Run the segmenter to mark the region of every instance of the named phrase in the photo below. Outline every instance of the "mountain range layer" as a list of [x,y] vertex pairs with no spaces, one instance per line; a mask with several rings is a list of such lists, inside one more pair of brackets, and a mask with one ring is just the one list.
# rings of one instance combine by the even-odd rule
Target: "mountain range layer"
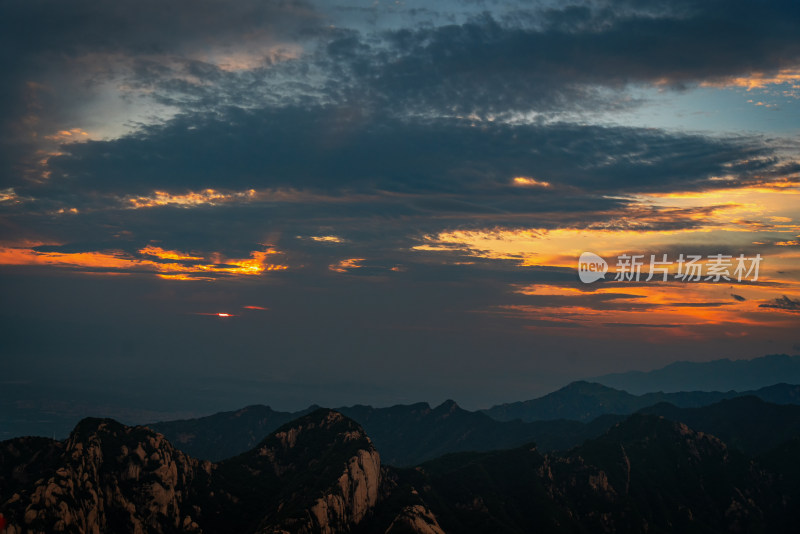
[[[705,406],[726,398],[753,394],[769,402],[781,404],[800,404],[800,389],[766,387],[781,383],[800,384],[800,356],[772,355],[748,360],[715,360],[707,362],[677,362],[660,369],[644,373],[638,371],[598,377],[589,382],[575,382],[545,396],[526,401],[498,405],[483,411],[495,419],[507,421],[519,418],[525,421],[554,420],[560,419],[589,421],[603,414],[628,414],[660,402],[667,402],[682,407]],[[219,403],[210,401],[203,404],[184,404],[169,407],[156,405],[147,400],[109,396],[101,404],[88,393],[76,396],[67,389],[51,388],[44,397],[39,396],[24,384],[11,381],[3,386],[4,395],[0,395],[0,439],[31,435],[64,439],[83,417],[88,415],[111,418],[131,424],[148,424],[157,421],[174,421],[212,412]],[[202,451],[201,457],[219,459],[247,450],[276,427],[318,407],[314,405],[300,411],[247,414],[265,420],[261,428],[256,424],[250,426],[256,433],[244,448],[238,446],[231,452],[222,441],[219,451]],[[366,427],[367,423],[358,418],[365,412],[361,406],[336,408],[348,413]],[[244,441],[238,437],[234,441],[239,443]],[[565,446],[556,442],[555,447]]]
[[[769,419],[766,414],[778,409],[774,404],[786,405],[784,412],[772,419],[792,421],[788,414],[800,412],[800,406],[791,404],[800,402],[800,386],[780,384],[749,393],[717,393],[695,392],[636,396],[596,384],[577,382],[542,398],[481,412],[472,412],[461,408],[451,400],[434,407],[421,403],[383,408],[364,406],[343,407],[336,410],[355,420],[365,429],[381,452],[384,462],[396,466],[411,466],[450,452],[495,450],[535,442],[541,451],[565,450],[598,436],[627,415],[652,407],[649,413],[673,416],[673,409],[684,410],[703,407],[725,399],[749,398],[745,405],[767,398],[771,404],[762,403],[745,413],[756,421]],[[277,427],[316,408],[297,413],[277,412],[265,406],[256,405],[230,412],[223,412],[202,418],[156,423],[149,426],[162,433],[174,444],[194,457],[218,461],[249,450]],[[707,426],[727,418],[717,415],[705,417],[700,409],[695,416],[701,431],[718,430]],[[525,414],[527,420],[498,421],[489,415],[499,416]],[[754,451],[749,440],[744,437],[735,444],[745,444],[748,452]],[[735,421],[731,422],[732,432],[745,427]],[[665,404],[667,398],[675,404]]]
[[506,421],[517,419],[528,421],[565,419],[583,421],[589,421],[603,414],[629,414],[649,406],[664,402],[683,408],[688,408],[705,406],[727,399],[746,396],[754,396],[775,404],[800,404],[800,386],[781,383],[749,391],[686,391],[667,393],[660,391],[636,395],[597,383],[578,381],[545,396],[527,401],[498,405],[483,411],[495,420]]
[[199,461],[180,451],[161,435],[146,427],[129,427],[107,419],[84,419],[64,442],[41,438],[17,438],[0,443],[0,510],[8,521],[7,534],[60,532],[171,533],[327,533],[346,532],[365,533],[602,532],[791,532],[798,518],[798,439],[791,439],[757,457],[745,455],[714,436],[657,415],[635,414],[612,426],[606,433],[562,454],[544,454],[532,444],[501,451],[451,454],[405,470],[384,465],[369,436],[355,421],[335,411],[319,409],[278,428],[248,452],[220,462]]
[[633,371],[609,374],[593,378],[591,381],[635,394],[643,394],[656,391],[673,392],[702,390],[703,391],[754,390],[780,382],[800,384],[800,355],[774,354],[757,358],[735,360],[721,359],[704,362],[679,361],[651,371]]

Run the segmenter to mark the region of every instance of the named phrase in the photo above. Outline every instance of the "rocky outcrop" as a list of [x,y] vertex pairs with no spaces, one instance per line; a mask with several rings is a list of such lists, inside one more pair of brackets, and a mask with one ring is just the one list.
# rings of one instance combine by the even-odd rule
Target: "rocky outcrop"
[[399,513],[384,534],[405,534],[409,533],[422,534],[444,534],[436,518],[429,508],[421,504],[415,504],[404,507]]
[[[127,427],[111,420],[88,419],[81,422],[65,443],[50,441],[33,454],[20,453],[26,444],[16,440],[5,442],[2,453],[4,464],[14,462],[16,475],[11,482],[19,487],[1,504],[9,523],[6,534],[64,532],[85,533],[116,532],[124,533],[201,532],[190,500],[193,487],[200,475],[207,480],[212,468],[211,464],[198,462],[172,447],[162,436],[142,427]],[[43,455],[51,457],[47,465],[41,464]],[[34,475],[33,468],[38,464],[39,472]]]
[[332,525],[358,524],[377,503],[380,480],[380,458],[376,451],[359,450],[357,456],[351,457],[344,472],[339,478],[336,485],[331,493],[317,499],[310,511],[316,522],[321,527],[321,531],[326,534],[334,532]]
[[[331,410],[318,410],[281,427],[247,453],[216,464],[195,460],[176,450],[165,438],[145,427],[127,427],[110,420],[83,420],[64,443],[42,438],[21,438],[0,443],[0,511],[8,521],[7,534],[64,532],[91,533],[336,534],[424,534],[500,532],[794,532],[800,491],[795,471],[786,468],[797,457],[797,444],[777,452],[763,465],[730,449],[718,439],[656,416],[634,415],[599,438],[561,455],[542,455],[533,445],[495,452],[451,454],[408,470],[382,466],[380,457],[362,428],[352,420]],[[443,420],[451,419],[457,411],[447,410]]]
[[442,529],[449,532],[627,532],[644,534],[648,532],[786,532],[786,525],[794,525],[797,513],[788,506],[792,494],[776,496],[772,475],[766,474],[753,460],[729,450],[718,438],[691,430],[685,425],[653,416],[635,415],[614,427],[605,435],[561,455],[542,455],[534,448],[527,447],[503,451],[448,456],[399,473],[395,479],[394,500],[402,502],[397,494],[407,488],[406,500],[427,503]]
[[336,412],[322,409],[279,429],[251,452],[218,464],[196,460],[175,449],[163,436],[145,427],[128,427],[111,420],[89,419],[82,421],[64,443],[35,437],[5,441],[0,448],[0,509],[8,520],[7,534],[64,532],[69,533],[233,533],[260,532],[323,533],[346,532],[369,515],[378,500],[381,483],[380,457],[359,425]]
[[[326,533],[345,532],[362,521],[378,502],[381,479],[380,456],[361,427],[338,412],[327,410],[319,410],[277,431],[263,442],[255,452],[260,458],[268,458],[275,473],[280,479],[290,480],[301,471],[307,483],[302,487],[285,486],[280,499],[283,505],[269,520],[261,532]],[[252,459],[241,459],[252,464]]]

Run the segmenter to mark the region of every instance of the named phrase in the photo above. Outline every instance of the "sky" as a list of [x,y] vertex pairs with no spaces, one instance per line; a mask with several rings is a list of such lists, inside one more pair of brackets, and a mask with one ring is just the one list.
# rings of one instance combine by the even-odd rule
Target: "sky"
[[[800,353],[800,6],[795,1],[684,0],[463,1],[125,0],[5,0],[0,5],[0,346],[5,407],[142,419],[206,413],[260,402],[285,411],[311,405],[438,403],[449,397],[471,409],[540,396],[574,380],[628,370],[651,370],[677,360],[702,361]],[[581,282],[578,261],[583,252],[595,253],[609,264],[603,280]],[[692,256],[703,276],[675,278]],[[625,273],[625,257],[642,262],[640,279]],[[666,265],[667,276],[648,277],[651,260]]]

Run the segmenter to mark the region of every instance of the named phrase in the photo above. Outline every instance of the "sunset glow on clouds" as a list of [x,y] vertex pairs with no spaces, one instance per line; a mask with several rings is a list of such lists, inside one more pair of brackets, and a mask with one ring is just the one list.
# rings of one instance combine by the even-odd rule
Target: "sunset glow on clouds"
[[[593,336],[614,336],[618,333],[611,328],[624,327],[637,329],[668,328],[672,335],[687,335],[701,338],[708,329],[749,327],[775,329],[791,329],[798,325],[800,308],[774,306],[782,299],[800,302],[800,200],[800,188],[793,184],[784,187],[772,185],[678,193],[633,195],[630,207],[603,220],[576,228],[543,228],[517,229],[497,227],[480,230],[456,230],[425,237],[426,243],[413,248],[419,251],[434,251],[486,259],[515,261],[521,268],[534,266],[573,269],[582,251],[594,251],[609,261],[608,284],[578,288],[573,283],[562,286],[528,286],[517,291],[538,298],[554,297],[549,305],[500,305],[490,312],[529,321],[525,328],[544,329],[594,325]],[[695,254],[704,255],[700,263],[707,269],[710,255],[722,253],[732,256],[763,254],[758,283],[740,286],[734,276],[732,283],[690,283],[679,281],[642,283],[629,287],[623,282],[614,282],[616,272],[614,262],[623,254],[643,256],[642,281],[646,279],[651,255],[660,261],[664,253],[672,263],[682,254]],[[658,225],[675,220],[683,221],[685,228],[657,230]],[[725,292],[744,292],[748,297],[735,302]],[[675,264],[669,267],[670,278],[676,274]]]
[[0,247],[0,265],[17,266],[50,266],[71,269],[88,269],[87,273],[94,272],[100,274],[117,273],[153,273],[164,279],[177,280],[214,280],[216,276],[257,276],[269,271],[286,270],[288,266],[266,262],[269,256],[278,253],[274,250],[253,251],[248,259],[223,258],[218,252],[200,257],[149,245],[133,254],[117,250],[94,252],[66,253],[58,252],[39,252],[35,248],[15,247]]
[[[124,324],[116,339],[135,334],[156,314],[164,342],[147,348],[180,362],[188,340],[205,339],[191,349],[216,376],[316,390],[333,379],[340,392],[396,374],[400,390],[431,375],[426,391],[443,391],[436,379],[467,396],[506,394],[504,378],[529,377],[532,388],[547,388],[566,377],[657,366],[679,358],[742,357],[800,350],[800,126],[800,11],[793,2],[719,1],[432,3],[237,2],[177,0],[167,13],[159,3],[10,1],[0,6],[0,41],[16,54],[3,57],[6,88],[0,90],[0,260],[16,331],[47,329],[68,315],[89,322]],[[613,282],[616,258],[622,254],[763,256],[758,282]],[[586,250],[609,260],[607,280],[586,286],[577,279],[577,259]],[[51,345],[32,347],[20,341],[14,350],[23,362],[59,352],[56,337]],[[71,353],[76,362],[116,345],[111,337],[89,348],[83,335]],[[127,340],[113,353],[134,362],[151,355]],[[193,323],[197,313],[237,315],[236,320]],[[553,352],[570,354],[569,364],[553,363]],[[451,378],[453,354],[463,362]],[[84,302],[94,308],[73,313]]]
[[201,205],[214,205],[222,203],[240,201],[247,201],[252,199],[256,196],[256,192],[252,189],[246,192],[226,193],[219,192],[212,189],[207,189],[196,193],[194,192],[175,195],[160,191],[155,191],[152,196],[131,198],[127,199],[130,203],[132,208],[137,209],[164,206],[170,206],[189,207]]
[[745,88],[749,91],[755,89],[762,89],[770,85],[790,84],[792,89],[800,89],[800,71],[793,69],[783,69],[775,73],[766,73],[760,72],[752,73],[746,76],[733,77],[719,82],[711,81],[706,81],[701,84],[705,86],[718,87],[732,86]]

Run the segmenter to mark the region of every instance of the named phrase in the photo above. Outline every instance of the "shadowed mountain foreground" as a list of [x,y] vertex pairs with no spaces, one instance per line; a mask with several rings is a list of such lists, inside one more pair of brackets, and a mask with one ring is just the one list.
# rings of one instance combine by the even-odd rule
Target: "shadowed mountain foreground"
[[324,533],[347,532],[362,533],[585,532],[789,532],[796,523],[800,492],[795,477],[800,442],[791,440],[757,460],[729,448],[717,438],[654,415],[637,414],[612,427],[606,434],[562,455],[545,455],[531,445],[502,451],[451,454],[413,468],[401,469],[381,466],[380,455],[359,424],[337,412],[321,408],[279,428],[250,451],[218,463],[192,459],[150,428],[125,426],[111,420],[85,419],[63,443],[43,438],[17,438],[0,443],[0,507],[8,522],[7,534],[58,532],[173,533]]

